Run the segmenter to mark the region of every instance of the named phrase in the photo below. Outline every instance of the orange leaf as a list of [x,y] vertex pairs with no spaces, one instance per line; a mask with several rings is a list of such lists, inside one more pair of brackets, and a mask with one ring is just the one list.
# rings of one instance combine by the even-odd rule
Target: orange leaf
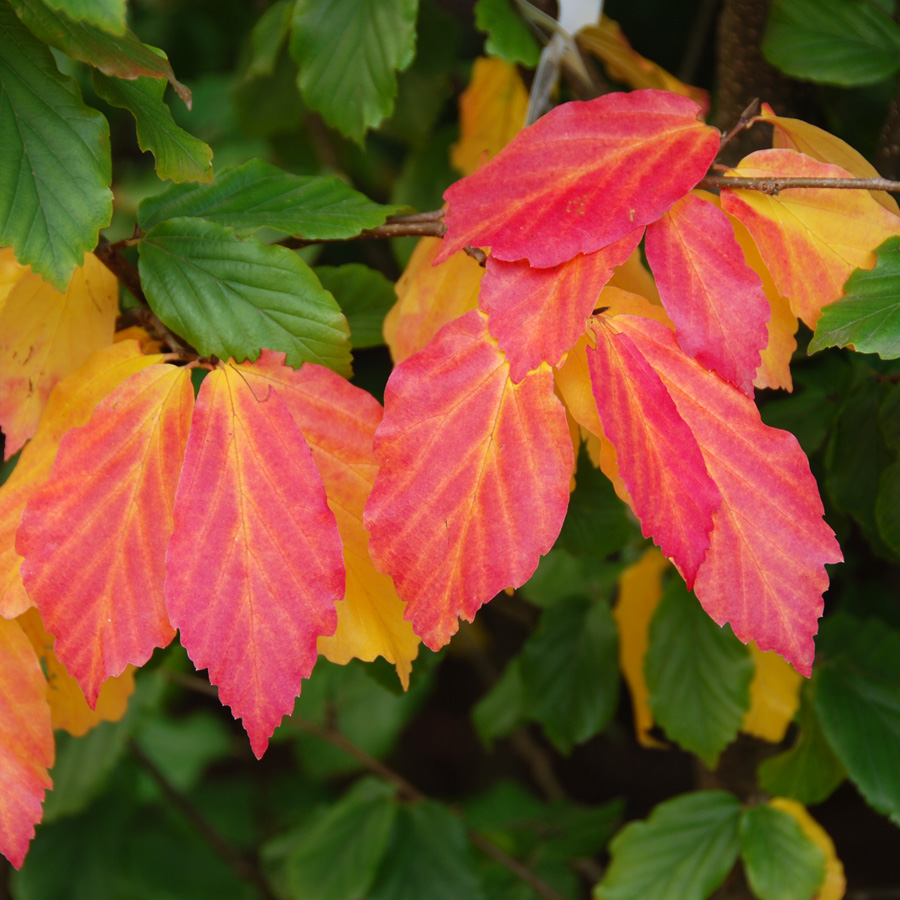
[[487,330],[487,316],[474,310],[446,326],[426,348],[394,369],[385,392],[385,417],[376,435],[375,452],[381,466],[365,510],[365,524],[371,535],[370,551],[380,569],[392,575],[415,631],[431,649],[439,649],[457,631],[459,615],[471,622],[479,608],[505,587],[522,585],[534,572],[541,554],[547,553],[558,536],[567,509],[574,457],[564,409],[553,391],[552,371],[545,364],[517,385],[509,378],[509,365]]
[[[878,178],[881,174],[858,151],[836,136],[802,120],[777,116],[769,104],[763,102],[759,120],[773,126],[773,147],[777,149],[793,149],[822,162],[837,165],[859,178]],[[872,195],[885,209],[896,214],[900,212],[896,201],[887,191],[872,191]]]
[[669,563],[657,548],[651,548],[623,572],[619,579],[618,600],[613,610],[619,633],[619,654],[620,666],[631,693],[636,737],[639,743],[646,747],[661,747],[665,745],[653,738],[650,733],[655,721],[648,700],[649,694],[644,673],[644,662],[649,642],[649,627],[662,595],[662,576]]
[[699,105],[704,116],[709,112],[710,105],[709,96],[705,90],[685,84],[658,65],[641,56],[633,49],[616,22],[604,15],[598,25],[588,25],[580,29],[576,36],[577,43],[600,59],[611,78],[634,89],[657,88],[688,97]]
[[698,121],[699,107],[693,101],[663,91],[647,90],[627,94],[611,93],[590,101],[568,103],[557,107],[517,135],[495,158],[444,192],[449,207],[445,218],[447,231],[439,262],[469,244],[479,247],[490,246],[493,258],[509,261],[526,258],[532,266],[550,267],[609,245],[640,226],[655,220],[702,178],[719,149],[718,131]]
[[515,66],[497,57],[475,59],[470,83],[459,99],[460,140],[451,148],[451,163],[464,175],[468,175],[498,153],[521,129],[525,123],[528,101],[528,93]]
[[0,616],[13,619],[33,604],[23,586],[19,570],[22,559],[15,551],[15,535],[28,500],[49,476],[59,443],[65,433],[87,421],[97,403],[127,377],[143,368],[161,361],[161,356],[143,356],[136,342],[128,341],[96,351],[76,372],[64,379],[52,390],[35,436],[24,448],[10,477],[0,488]]
[[399,299],[384,319],[383,332],[394,362],[398,364],[426,346],[434,336],[445,324],[477,307],[480,284],[485,271],[477,261],[464,252],[455,253],[440,266],[432,265],[442,246],[441,238],[429,238],[420,239],[395,289]]
[[781,742],[799,706],[799,693],[803,678],[781,657],[773,652],[761,652],[754,641],[748,645],[756,669],[750,687],[750,706],[741,725],[742,731],[760,739],[775,743]]
[[[884,208],[867,191],[802,188],[782,190],[776,197],[758,191],[723,190],[721,196],[722,208],[745,225],[753,237],[780,293],[789,300],[794,313],[810,327],[814,328],[822,307],[842,297],[844,284],[854,268],[872,269],[876,261],[874,250],[889,237],[900,233],[900,218]],[[841,167],[819,162],[792,149],[761,150],[749,155],[732,171],[733,175],[766,178],[785,176],[844,178],[853,177]]]
[[34,650],[18,622],[0,618],[0,852],[17,868],[21,867],[34,833],[34,827],[41,819],[45,791],[53,786],[47,771],[54,763],[54,744],[49,706],[46,697],[46,682]]
[[683,352],[668,329],[649,319],[621,316],[610,323],[627,334],[662,379],[679,412],[697,440],[708,471],[722,495],[722,505],[715,514],[709,550],[697,574],[694,591],[707,613],[719,624],[729,621],[740,641],[755,640],[762,650],[775,650],[804,675],[809,676],[815,649],[813,639],[823,607],[822,594],[829,582],[824,564],[843,560],[832,531],[822,519],[823,507],[807,460],[794,435],[763,425],[754,402]]
[[674,322],[679,343],[686,352],[753,397],[753,380],[761,361],[760,352],[768,340],[766,324],[770,317],[770,308],[759,278],[746,261],[726,214],[702,197],[692,193],[682,198],[657,221],[648,226],[645,246],[648,261],[654,273],[664,307]]
[[646,537],[652,537],[664,554],[675,563],[690,589],[709,546],[714,514],[719,507],[722,499],[708,472],[698,445],[660,378],[626,334],[615,334],[603,318],[595,326],[596,348],[587,352],[592,387],[604,432],[615,448],[619,469]]
[[171,623],[181,631],[181,641],[197,668],[208,668],[210,681],[220,687],[220,698],[244,724],[256,757],[261,757],[282,717],[291,712],[303,679],[309,676],[315,662],[317,637],[334,633],[337,620],[334,604],[344,596],[345,581],[340,539],[334,515],[327,507],[325,490],[306,441],[276,390],[262,385],[258,395],[245,378],[246,368],[228,364],[211,372],[204,380],[197,400],[175,502],[174,527],[167,554],[165,594]]
[[638,228],[607,247],[590,254],[581,254],[555,267],[537,269],[524,262],[505,262],[488,257],[487,274],[482,284],[479,305],[489,316],[489,329],[510,362],[510,376],[516,384],[530,371],[537,368],[544,360],[554,367],[584,332],[587,319],[591,314],[601,290],[609,280],[615,268],[631,256],[643,236],[643,228]]
[[128,701],[134,690],[134,668],[129,665],[121,675],[107,680],[102,687],[94,710],[90,708],[76,680],[70,676],[53,651],[53,637],[45,631],[37,610],[29,609],[17,620],[29,638],[38,656],[47,679],[46,694],[50,706],[53,729],[62,729],[75,736],[82,736],[102,721],[119,721],[127,711]]
[[172,509],[194,398],[188,369],[157,364],[132,375],[99,403],[87,424],[69,432],[62,440],[50,478],[29,499],[16,540],[16,549],[24,559],[20,570],[28,594],[34,599],[47,630],[56,637],[55,653],[82,689],[89,705],[94,709],[103,680],[121,674],[129,664],[141,666],[156,647],[166,646],[175,634],[166,614],[163,592],[166,547],[172,530]]
[[[27,267],[18,267],[19,276],[13,284],[7,284],[5,301],[0,304],[0,425],[6,436],[5,454],[8,459],[34,434],[50,391],[59,380],[74,371],[95,351],[111,343],[118,309],[118,285],[114,275],[90,252],[82,267],[76,269],[65,293],[59,291]],[[5,257],[13,252],[8,248],[0,251],[0,256]],[[5,276],[9,276],[8,257]]]
[[345,664],[353,657],[369,661],[380,655],[395,665],[403,687],[407,689],[413,660],[418,655],[419,640],[404,617],[405,606],[397,595],[391,578],[376,571],[368,552],[369,537],[363,526],[363,510],[379,467],[373,451],[373,436],[382,419],[382,408],[376,399],[329,369],[307,363],[299,371],[284,365],[284,354],[263,351],[257,364],[238,367],[251,383],[268,383],[276,389],[309,445],[317,468],[322,478],[329,507],[335,515],[342,542],[347,579],[344,600],[337,605],[338,624],[334,635],[318,638],[318,651],[334,663]]

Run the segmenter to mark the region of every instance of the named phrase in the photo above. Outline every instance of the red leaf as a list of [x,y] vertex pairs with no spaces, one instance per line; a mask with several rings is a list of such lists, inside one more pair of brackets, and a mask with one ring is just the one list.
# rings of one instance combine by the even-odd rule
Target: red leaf
[[371,534],[370,550],[379,568],[392,575],[416,632],[432,650],[445,645],[458,628],[457,616],[471,621],[479,608],[503,588],[524,584],[556,540],[565,515],[574,460],[564,409],[554,394],[551,370],[544,365],[515,385],[509,377],[509,365],[487,332],[487,317],[474,310],[444,327],[428,346],[393,370],[385,393],[385,417],[376,435],[375,452],[382,465],[365,510],[365,523]]
[[315,663],[317,636],[333,633],[337,623],[335,603],[344,596],[344,574],[340,540],[333,513],[327,507],[324,486],[302,434],[275,389],[256,395],[239,369],[227,364],[205,377],[197,401],[175,501],[174,528],[167,555],[165,592],[171,623],[181,631],[181,641],[197,668],[208,668],[211,683],[220,686],[220,698],[243,722],[255,754],[260,758],[283,715],[291,712],[303,678],[308,677]]
[[822,594],[829,584],[824,564],[842,561],[840,549],[829,526],[822,520],[823,508],[809,464],[794,435],[763,425],[754,402],[684,353],[668,329],[649,319],[622,317],[614,320],[660,375],[679,412],[695,436],[708,469],[722,496],[722,504],[715,516],[710,546],[693,588],[705,611],[718,623],[730,622],[736,635],[744,642],[755,640],[761,650],[775,650],[807,677],[811,671],[817,620],[822,611]]
[[592,386],[604,433],[615,447],[619,470],[633,502],[633,509],[641,521],[644,535],[652,538],[676,565],[690,588],[709,546],[714,514],[721,504],[721,497],[708,472],[696,440],[678,412],[663,383],[626,334],[614,334],[605,322],[617,320],[601,319],[595,327],[596,349],[588,349],[587,355]]
[[54,763],[54,743],[49,705],[46,698],[47,683],[31,643],[17,622],[0,618],[0,852],[17,868],[21,867],[35,832],[34,826],[42,819],[42,805],[46,791],[53,786],[47,771]]
[[656,222],[648,227],[645,247],[648,261],[654,273],[664,307],[675,324],[678,341],[686,352],[752,397],[754,379],[761,360],[761,351],[768,342],[767,323],[770,317],[770,307],[759,278],[746,262],[727,216],[713,204],[692,193],[680,200]]
[[529,266],[524,262],[506,262],[489,257],[486,264],[487,272],[482,282],[479,305],[489,316],[489,329],[510,362],[510,376],[515,384],[544,361],[555,367],[583,333],[600,291],[609,280],[615,267],[625,262],[640,242],[644,230],[641,226],[602,250],[586,255],[581,254],[554,267],[540,269]]
[[35,601],[47,631],[56,636],[55,654],[80,686],[93,710],[103,681],[124,671],[128,664],[142,665],[156,647],[166,646],[175,634],[166,614],[163,592],[166,547],[172,528],[171,513],[194,399],[188,370],[155,364],[129,377],[98,405],[87,424],[69,432],[62,440],[50,477],[28,502],[16,540],[16,551],[25,558],[20,568],[27,592]]
[[595,252],[656,219],[703,177],[719,149],[719,132],[697,120],[701,107],[686,98],[657,89],[611,94],[589,101],[568,103],[556,108],[520,133],[488,164],[449,188],[445,194],[449,206],[445,219],[447,231],[439,262],[467,245],[490,246],[493,258],[505,260],[527,259],[534,267],[551,267],[584,253]]

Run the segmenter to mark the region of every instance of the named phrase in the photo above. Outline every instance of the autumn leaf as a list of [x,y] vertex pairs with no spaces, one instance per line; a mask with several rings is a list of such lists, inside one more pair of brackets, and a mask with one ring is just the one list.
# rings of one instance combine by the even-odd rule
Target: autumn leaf
[[129,664],[141,666],[156,648],[168,645],[175,633],[167,618],[163,593],[166,548],[172,529],[172,509],[194,401],[189,370],[156,364],[130,376],[99,404],[87,424],[69,432],[62,440],[50,478],[29,498],[16,539],[16,550],[24,559],[20,570],[27,591],[36,604],[47,630],[56,637],[55,654],[77,680],[90,707],[95,708],[102,681],[121,674]]
[[643,228],[637,228],[607,247],[587,255],[580,254],[572,259],[551,268],[534,268],[523,262],[506,262],[489,257],[486,264],[487,272],[481,286],[479,306],[489,317],[489,330],[510,363],[510,376],[516,384],[529,372],[545,361],[554,366],[559,364],[563,356],[578,340],[603,288],[610,278],[615,267],[624,263],[637,247],[643,235]]
[[480,284],[485,271],[473,258],[464,252],[455,253],[439,266],[432,265],[442,246],[442,239],[427,237],[420,240],[395,288],[398,299],[385,318],[383,326],[385,341],[396,365],[425,347],[443,326],[467,312],[477,308]]
[[438,262],[469,244],[480,247],[490,246],[493,258],[509,261],[526,258],[532,266],[549,267],[604,247],[656,219],[702,178],[719,149],[718,131],[697,121],[700,109],[693,101],[663,91],[647,90],[627,94],[611,93],[590,101],[568,103],[557,107],[522,132],[487,165],[447,189],[446,237]]
[[627,335],[614,334],[601,318],[594,328],[596,348],[587,352],[591,381],[604,433],[615,447],[619,469],[646,537],[652,537],[664,554],[675,563],[690,589],[709,546],[714,514],[720,506],[721,497],[708,472],[696,440],[681,416],[664,384]]
[[754,737],[774,743],[781,743],[799,707],[802,678],[782,657],[773,652],[761,652],[754,641],[749,646],[755,669],[753,680],[750,686],[750,707],[741,726],[741,731]]
[[282,717],[291,712],[303,678],[308,677],[315,662],[317,637],[334,633],[337,618],[334,606],[343,596],[345,581],[340,539],[334,516],[327,506],[325,490],[306,441],[275,388],[255,392],[240,369],[228,364],[206,375],[197,400],[174,506],[174,528],[167,553],[165,595],[170,622],[181,631],[180,640],[198,669],[208,668],[210,681],[219,687],[220,700],[243,722],[255,754],[260,758]]
[[528,94],[516,67],[498,57],[482,58],[475,59],[469,85],[459,98],[459,117],[460,139],[451,149],[451,161],[454,167],[464,175],[470,174],[498,153],[521,129],[525,123],[528,101]]
[[378,568],[392,576],[416,632],[431,649],[439,649],[458,630],[458,616],[471,621],[479,608],[505,587],[522,585],[534,572],[540,555],[549,551],[557,537],[567,508],[574,456],[563,407],[554,394],[551,371],[544,365],[517,385],[510,380],[508,363],[487,331],[487,317],[476,310],[445,326],[429,346],[394,369],[385,392],[385,417],[375,436],[375,452],[381,466],[365,510],[365,524],[371,535],[370,550]]
[[[900,233],[900,217],[889,212],[866,191],[798,188],[783,190],[773,197],[760,191],[723,190],[721,194],[722,209],[743,223],[750,232],[771,272],[778,291],[790,300],[792,311],[810,327],[814,327],[823,307],[843,296],[843,286],[853,269],[872,269],[876,261],[874,250],[887,238]],[[732,172],[735,176],[770,178],[789,176],[848,178],[851,174],[837,166],[819,162],[789,149],[760,150],[744,158]]]
[[722,505],[715,514],[709,549],[697,574],[694,590],[703,607],[718,624],[728,621],[740,640],[755,640],[762,650],[775,650],[808,678],[815,650],[813,640],[823,605],[822,594],[829,582],[824,564],[842,561],[841,552],[832,532],[822,519],[823,507],[807,460],[794,435],[764,425],[753,401],[685,354],[678,346],[670,330],[649,319],[623,316],[610,320],[611,326],[629,335],[637,349],[660,376],[679,413],[698,443],[707,469],[722,496]]
[[381,655],[395,666],[404,689],[408,687],[412,663],[418,652],[419,640],[404,617],[405,608],[396,593],[391,579],[375,570],[368,551],[369,537],[363,526],[363,510],[379,467],[372,448],[375,432],[382,419],[382,408],[375,398],[329,370],[310,363],[297,370],[285,365],[283,355],[264,350],[257,364],[237,367],[251,385],[269,385],[275,388],[308,443],[325,488],[329,508],[334,513],[341,539],[347,578],[343,602],[337,604],[337,629],[333,635],[318,638],[318,651],[334,663],[345,664],[354,657],[370,661]]
[[[5,458],[12,457],[34,433],[51,389],[58,381],[78,368],[91,353],[111,343],[118,309],[118,286],[115,276],[92,254],[85,254],[83,266],[75,270],[65,292],[59,291],[25,266],[17,266],[19,278],[7,285],[5,301],[0,302],[0,426],[6,435]],[[8,266],[12,258],[11,247],[0,251]]]
[[0,852],[17,868],[21,867],[34,834],[34,827],[41,819],[45,791],[53,786],[47,771],[54,763],[54,744],[49,708],[46,697],[46,682],[36,655],[27,637],[17,622],[0,618]]
[[36,609],[30,609],[17,619],[32,644],[46,678],[46,696],[50,707],[53,730],[62,729],[76,737],[82,736],[103,721],[119,721],[126,712],[129,698],[134,691],[134,667],[128,666],[121,675],[109,679],[103,684],[94,709],[89,707],[83,693],[76,680],[70,676],[53,651],[53,637],[46,632]]
[[112,345],[94,353],[76,372],[59,382],[51,392],[36,434],[24,448],[10,477],[0,488],[0,616],[13,619],[33,604],[23,585],[19,570],[22,559],[15,550],[15,535],[27,502],[48,477],[61,439],[69,430],[86,423],[97,403],[127,377],[148,366],[161,362],[161,356],[143,356],[136,341],[132,340]]
[[749,396],[753,396],[753,381],[761,361],[760,352],[768,342],[767,323],[770,317],[770,308],[759,278],[746,261],[727,216],[704,197],[688,193],[658,220],[648,226],[645,245],[648,262],[653,271],[664,307],[675,324],[678,341],[687,353],[734,384]]

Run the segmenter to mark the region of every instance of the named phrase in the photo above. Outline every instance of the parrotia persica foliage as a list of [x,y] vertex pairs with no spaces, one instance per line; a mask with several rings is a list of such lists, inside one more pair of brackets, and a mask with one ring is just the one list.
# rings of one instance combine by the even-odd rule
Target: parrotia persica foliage
[[[16,866],[22,863],[49,784],[54,722],[38,657],[56,656],[94,710],[110,684],[179,634],[182,644],[244,725],[258,757],[322,653],[334,661],[387,657],[406,686],[420,640],[436,651],[497,592],[524,584],[558,536],[565,518],[580,435],[589,436],[602,469],[713,620],[810,674],[828,564],[842,559],[803,452],[792,434],[763,425],[753,399],[755,386],[791,386],[789,364],[798,317],[813,328],[823,307],[838,299],[852,270],[875,266],[874,248],[900,231],[896,209],[867,192],[789,189],[775,195],[725,189],[717,196],[696,189],[718,154],[722,136],[699,118],[701,107],[686,96],[650,89],[561,105],[513,139],[496,134],[477,152],[458,150],[471,173],[447,191],[446,237],[420,247],[398,289],[401,299],[385,326],[396,361],[383,406],[335,372],[310,362],[293,369],[281,353],[263,350],[256,360],[181,364],[130,339],[110,345],[112,319],[97,312],[90,358],[68,359],[48,344],[41,367],[42,409],[0,407],[8,450],[26,446],[0,495],[0,849]],[[768,115],[776,130],[776,148],[747,156],[733,174],[851,176],[857,156],[843,145],[838,166],[815,128]],[[4,252],[0,323],[4,356],[31,326],[21,291],[52,291]],[[107,308],[89,297],[113,290],[90,254],[66,293],[40,300],[73,310]],[[56,644],[35,641],[25,619],[33,605]],[[195,399],[190,367],[209,368]],[[484,272],[465,252],[468,246],[488,253]],[[642,240],[656,288],[638,261]]]

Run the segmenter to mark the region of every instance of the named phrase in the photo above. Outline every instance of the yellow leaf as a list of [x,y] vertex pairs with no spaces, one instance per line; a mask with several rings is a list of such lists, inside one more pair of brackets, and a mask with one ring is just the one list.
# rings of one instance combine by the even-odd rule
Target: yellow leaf
[[114,336],[114,342],[117,343],[127,340],[137,340],[141,347],[142,352],[146,354],[159,353],[162,348],[162,342],[152,336],[143,326],[135,325],[117,331]]
[[[51,389],[59,380],[77,369],[92,352],[111,343],[118,309],[118,285],[116,279],[94,255],[88,253],[82,267],[76,269],[65,293],[59,291],[26,267],[18,266],[18,278],[0,291],[7,293],[0,307],[0,424],[6,436],[6,458],[16,452],[34,433]],[[10,278],[9,259],[5,258],[0,281]]]
[[475,61],[470,84],[460,97],[460,140],[451,149],[451,160],[454,167],[464,175],[470,174],[498,153],[524,126],[528,101],[528,93],[515,66],[499,58],[480,58]]
[[761,652],[755,642],[750,642],[749,647],[755,667],[755,674],[750,686],[750,705],[741,727],[742,731],[755,737],[778,744],[784,737],[788,727],[792,721],[799,705],[799,693],[803,679],[783,658],[773,651]]
[[601,60],[611,78],[634,89],[656,88],[689,97],[701,106],[704,116],[708,113],[710,105],[709,96],[705,90],[685,84],[659,66],[635,52],[617,24],[607,16],[603,16],[599,24],[586,26],[579,30],[576,36],[577,43]]
[[816,820],[812,818],[804,806],[796,801],[786,798],[773,798],[770,802],[771,806],[784,812],[795,818],[802,830],[812,842],[822,849],[825,855],[825,877],[815,900],[842,900],[846,890],[846,880],[842,863],[836,854],[834,843],[828,834]]
[[[857,177],[864,178],[878,178],[881,174],[859,152],[839,138],[815,126],[801,120],[777,116],[769,104],[763,103],[759,120],[774,126],[773,147],[793,149],[821,161],[839,166]],[[896,214],[900,212],[896,200],[886,191],[872,191],[872,196],[886,209]]]
[[619,631],[619,650],[620,666],[631,693],[636,736],[639,743],[647,747],[660,747],[665,746],[651,736],[650,731],[655,723],[648,701],[648,690],[644,675],[644,660],[647,652],[649,627],[662,595],[662,575],[670,564],[657,547],[653,547],[645,552],[641,558],[622,573],[619,579],[619,590],[618,601],[613,611]]
[[128,376],[163,359],[160,355],[143,356],[136,341],[128,341],[106,347],[92,355],[80,369],[57,384],[51,392],[35,436],[23,450],[14,470],[0,490],[0,616],[13,619],[33,605],[25,592],[19,572],[21,557],[15,552],[15,537],[25,506],[35,490],[46,481],[50,473],[59,443],[66,432],[87,422],[96,404]]
[[84,735],[102,721],[119,721],[127,710],[128,700],[134,690],[134,669],[131,665],[119,676],[109,679],[103,684],[94,711],[90,708],[76,680],[70,676],[55,654],[53,648],[53,637],[46,632],[36,609],[30,609],[17,619],[30,641],[41,662],[47,681],[47,698],[50,706],[53,728],[64,730],[76,737]]

